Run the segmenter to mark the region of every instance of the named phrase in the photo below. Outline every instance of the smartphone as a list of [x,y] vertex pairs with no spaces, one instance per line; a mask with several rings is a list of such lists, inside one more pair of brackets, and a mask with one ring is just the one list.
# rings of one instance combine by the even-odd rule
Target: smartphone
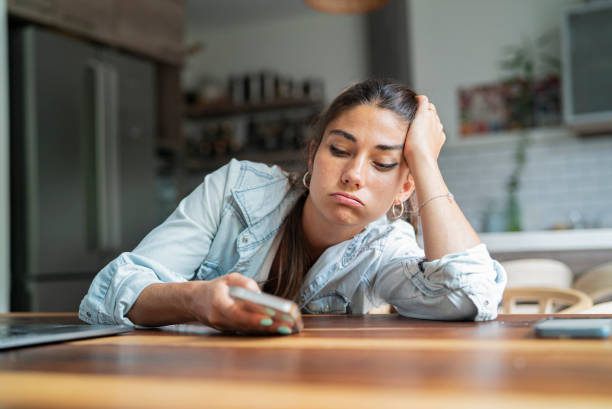
[[238,302],[242,303],[244,308],[256,312],[269,315],[277,321],[282,322],[286,325],[290,326],[293,332],[300,332],[303,328],[303,324],[300,311],[298,306],[295,302],[279,297],[264,293],[260,293],[238,286],[230,286],[229,291],[230,296]]
[[546,338],[606,338],[610,337],[612,326],[612,319],[584,318],[547,318],[536,323],[534,327],[536,336]]

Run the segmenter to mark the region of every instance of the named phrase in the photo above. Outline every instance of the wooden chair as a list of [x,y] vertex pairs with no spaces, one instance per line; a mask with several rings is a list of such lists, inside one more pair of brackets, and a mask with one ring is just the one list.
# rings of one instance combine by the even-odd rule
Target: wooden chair
[[532,258],[530,259],[520,259],[502,262],[502,265],[506,271],[508,278],[507,288],[518,287],[543,287],[566,288],[572,288],[573,274],[571,270],[565,263],[551,259],[544,259]]
[[612,301],[612,262],[608,263],[602,264],[587,271],[578,277],[574,283],[573,288],[588,294],[592,299],[595,304]]
[[588,295],[580,291],[573,289],[538,287],[517,287],[505,289],[503,298],[501,312],[505,314],[528,313],[533,313],[533,310],[529,310],[523,307],[529,306],[533,308],[537,304],[537,313],[556,313],[569,314],[589,308],[593,306],[592,301]]

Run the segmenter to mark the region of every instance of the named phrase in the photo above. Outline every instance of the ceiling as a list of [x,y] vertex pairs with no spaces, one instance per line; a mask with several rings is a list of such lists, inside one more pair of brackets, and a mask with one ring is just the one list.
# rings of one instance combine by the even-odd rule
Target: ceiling
[[306,6],[303,0],[186,0],[186,19],[187,29],[198,27],[222,27],[230,25],[245,24],[270,20],[275,20],[302,15],[316,14],[317,12]]

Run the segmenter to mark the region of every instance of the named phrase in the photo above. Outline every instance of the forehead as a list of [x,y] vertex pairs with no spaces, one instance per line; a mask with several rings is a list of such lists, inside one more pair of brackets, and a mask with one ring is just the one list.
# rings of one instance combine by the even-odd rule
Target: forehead
[[351,133],[358,141],[382,143],[400,143],[404,140],[408,125],[406,121],[397,116],[394,112],[368,104],[362,104],[345,111],[328,124],[325,131],[326,135],[331,129],[339,129]]

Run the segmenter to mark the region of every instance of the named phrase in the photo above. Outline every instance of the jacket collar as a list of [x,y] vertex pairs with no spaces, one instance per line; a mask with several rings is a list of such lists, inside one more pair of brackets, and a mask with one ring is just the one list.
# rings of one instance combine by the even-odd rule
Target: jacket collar
[[293,189],[286,176],[271,179],[257,185],[253,185],[242,189],[232,189],[232,194],[236,203],[240,210],[248,226],[250,227],[256,224],[275,210],[280,210],[280,215],[286,215],[293,206],[295,202],[302,193],[301,189]]

